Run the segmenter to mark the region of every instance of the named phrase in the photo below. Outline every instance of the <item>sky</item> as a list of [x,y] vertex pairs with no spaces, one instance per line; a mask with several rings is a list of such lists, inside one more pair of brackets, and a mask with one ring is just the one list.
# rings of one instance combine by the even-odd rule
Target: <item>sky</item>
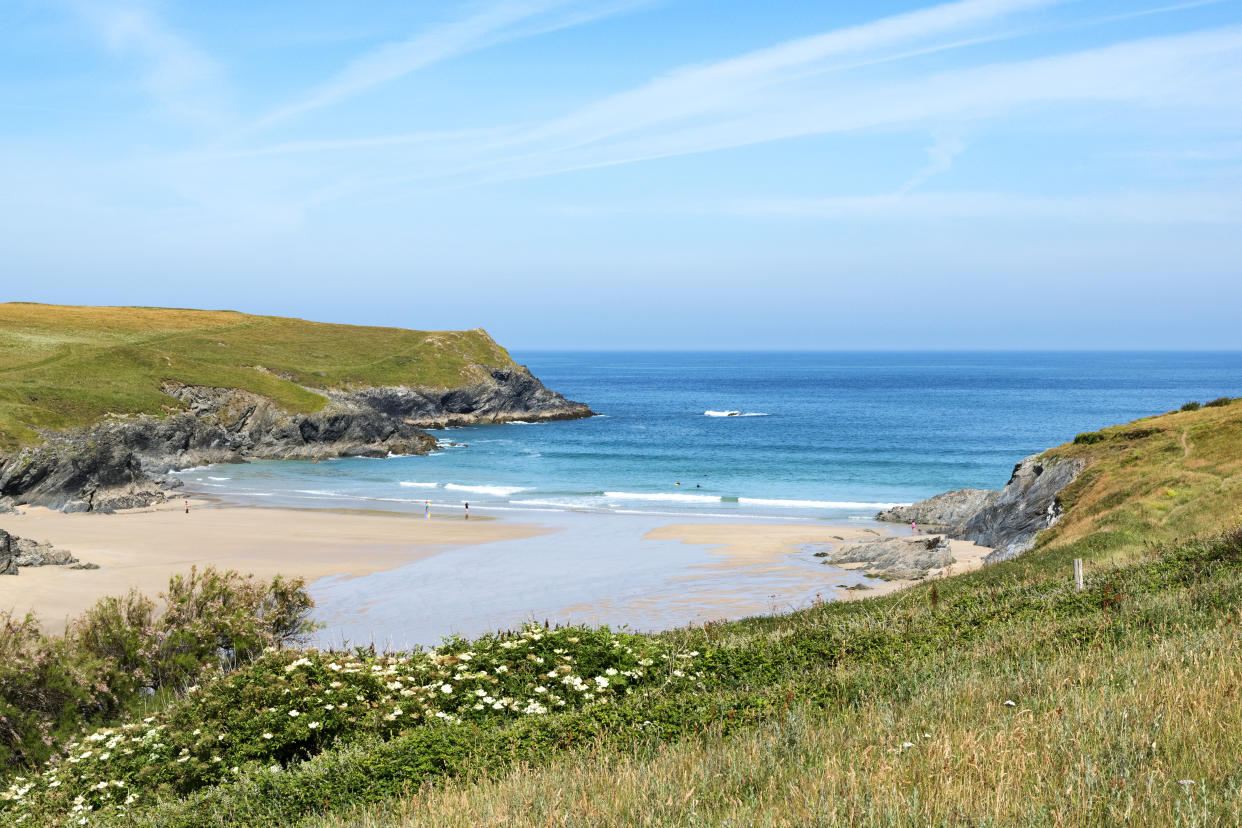
[[937,4],[691,0],[481,0],[473,3],[190,0],[0,0],[0,299],[57,303],[220,308],[338,322],[430,329],[484,328],[510,349],[1242,349],[1242,1],[974,0]]

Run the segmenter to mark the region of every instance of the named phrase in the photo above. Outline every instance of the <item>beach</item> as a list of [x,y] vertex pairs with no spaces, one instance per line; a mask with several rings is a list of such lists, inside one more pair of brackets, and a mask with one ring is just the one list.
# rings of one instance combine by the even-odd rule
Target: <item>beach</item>
[[305,577],[309,583],[328,576],[356,577],[407,565],[452,548],[534,536],[553,531],[533,524],[443,515],[431,520],[393,512],[220,506],[208,500],[190,500],[190,514],[185,514],[184,501],[178,499],[155,508],[111,514],[68,514],[28,506],[20,514],[4,515],[3,526],[10,533],[66,549],[82,561],[100,565],[100,570],[75,570],[54,566],[22,568],[16,577],[0,578],[0,609],[35,612],[46,629],[59,631],[65,619],[80,614],[102,597],[137,590],[153,597],[166,588],[171,575],[187,572],[191,566],[233,569],[268,579],[276,574]]
[[[320,607],[316,618],[326,627],[321,644],[375,637],[403,645],[432,642],[454,632],[477,634],[537,617],[566,622],[621,625],[650,630],[799,608],[817,600],[843,600],[887,593],[911,583],[867,578],[847,568],[824,566],[813,551],[891,534],[885,525],[808,523],[672,522],[664,517],[548,514],[539,520],[439,514],[427,521],[421,514],[350,509],[254,507],[196,498],[187,514],[180,500],[155,508],[108,514],[66,514],[36,507],[4,519],[9,532],[62,548],[101,569],[79,570],[51,566],[22,568],[19,576],[0,579],[0,608],[35,613],[46,629],[55,631],[103,597],[136,590],[155,597],[172,577],[195,566],[231,569],[265,578],[278,574],[305,577]],[[986,549],[956,541],[954,573],[977,567]]]

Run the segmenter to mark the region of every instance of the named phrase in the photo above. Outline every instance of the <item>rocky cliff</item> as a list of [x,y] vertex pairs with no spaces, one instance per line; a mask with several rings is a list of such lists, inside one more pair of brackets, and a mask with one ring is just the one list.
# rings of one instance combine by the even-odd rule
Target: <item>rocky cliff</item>
[[242,462],[253,459],[311,459],[342,456],[379,456],[427,453],[437,442],[421,428],[463,424],[579,418],[592,415],[590,409],[546,388],[522,366],[493,371],[487,379],[467,387],[440,391],[402,387],[367,388],[321,392],[329,399],[320,411],[310,414],[289,413],[261,394],[236,389],[165,383],[162,390],[181,406],[166,416],[136,415],[110,417],[95,425],[67,432],[45,432],[43,443],[0,459],[0,504],[34,504],[70,511],[108,511],[147,505],[165,498],[165,492],[179,482],[162,474],[169,470],[221,462]]
[[875,518],[880,521],[906,523],[914,522],[929,528],[955,528],[962,525],[997,498],[1000,493],[994,490],[978,489],[958,489],[912,504],[894,507],[878,514]]
[[1058,495],[1077,478],[1086,465],[1081,459],[1049,458],[1034,454],[1016,464],[1007,485],[1000,491],[968,489],[945,493],[911,505],[888,510],[877,515],[878,520],[906,522],[912,520],[944,528],[949,537],[970,541],[994,549],[984,561],[993,562],[1011,559],[1031,548],[1040,532],[1056,523],[1064,511]]

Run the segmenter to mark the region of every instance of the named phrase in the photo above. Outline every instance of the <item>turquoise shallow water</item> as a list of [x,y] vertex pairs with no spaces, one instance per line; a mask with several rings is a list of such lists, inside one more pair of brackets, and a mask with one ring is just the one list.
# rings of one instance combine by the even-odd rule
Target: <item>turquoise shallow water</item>
[[[1175,408],[1187,400],[1242,395],[1242,353],[516,353],[548,385],[604,415],[585,421],[471,427],[437,432],[446,447],[428,457],[345,459],[321,463],[271,462],[191,471],[184,477],[194,487],[258,501],[321,505],[362,504],[394,509],[460,509],[467,500],[475,510],[502,513],[562,510],[816,519],[870,516],[887,504],[907,502],[953,488],[1001,486],[1016,460],[1086,431]],[[712,416],[705,412],[739,411],[740,416]]]
[[960,486],[1000,487],[1018,459],[1093,429],[1176,408],[1188,400],[1242,395],[1242,353],[1020,354],[785,354],[517,353],[549,387],[590,405],[603,416],[583,421],[470,427],[437,432],[444,446],[430,456],[233,465],[183,471],[187,487],[234,502],[279,506],[377,508],[422,515],[427,503],[437,516],[459,516],[468,500],[472,513],[537,522],[556,531],[540,537],[456,548],[400,568],[353,579],[329,578],[312,585],[323,643],[432,644],[451,632],[472,636],[532,619],[600,623],[650,629],[801,606],[839,585],[860,582],[861,576],[821,565],[808,551],[783,556],[776,566],[721,567],[709,548],[643,537],[654,527],[681,521],[867,522],[886,504],[908,502]]

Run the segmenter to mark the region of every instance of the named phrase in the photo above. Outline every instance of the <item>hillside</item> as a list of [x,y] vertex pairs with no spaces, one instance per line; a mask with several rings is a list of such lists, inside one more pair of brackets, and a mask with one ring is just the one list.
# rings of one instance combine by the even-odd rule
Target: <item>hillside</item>
[[0,451],[39,442],[35,429],[61,429],[89,425],[110,413],[158,413],[185,406],[160,391],[164,382],[243,389],[270,398],[286,411],[309,413],[322,409],[328,398],[311,390],[398,386],[448,390],[484,381],[491,369],[516,368],[511,356],[482,330],[433,332],[333,324],[220,311],[116,307],[87,307],[0,303]]
[[0,511],[23,502],[69,511],[110,511],[152,504],[180,482],[163,475],[168,470],[203,464],[252,460],[426,453],[436,444],[422,428],[516,420],[572,419],[592,415],[590,408],[546,388],[483,331],[433,332],[329,324],[229,312],[142,308],[99,308],[0,304]]
[[[412,654],[274,652],[189,694],[139,705],[129,728],[83,733],[68,763],[25,771],[0,804],[12,819],[54,825],[88,812],[91,825],[768,825],[1237,825],[1242,819],[1242,705],[1242,577],[1241,403],[1234,402],[1117,426],[1046,453],[1084,460],[1085,470],[1063,495],[1064,516],[1029,552],[1013,560],[861,602],[822,603],[798,612],[645,636],[535,627]],[[1075,591],[1068,561],[1087,557],[1086,589]]]

